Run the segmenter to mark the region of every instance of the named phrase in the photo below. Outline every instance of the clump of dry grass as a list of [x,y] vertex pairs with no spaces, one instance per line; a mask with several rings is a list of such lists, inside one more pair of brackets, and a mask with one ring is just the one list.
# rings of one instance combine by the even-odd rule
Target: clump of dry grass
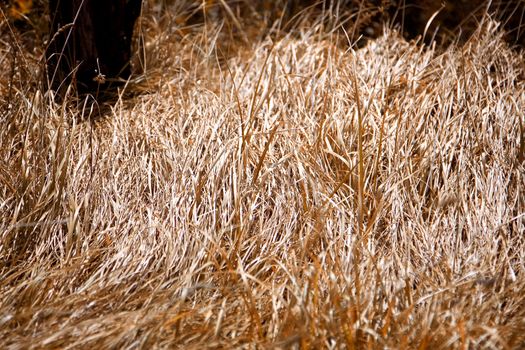
[[[149,348],[153,347],[372,348],[517,348],[525,346],[524,138],[525,91],[521,56],[507,48],[493,22],[488,22],[463,46],[452,46],[443,52],[404,40],[391,31],[357,51],[338,45],[337,33],[298,27],[295,35],[243,44],[229,43],[232,54],[225,58],[218,48],[231,38],[212,26],[199,27],[184,34],[155,22],[143,23],[145,72],[135,83],[149,92],[106,108],[104,116],[89,120],[89,104],[83,109],[53,102],[52,95],[35,92],[19,81],[0,123],[0,348]],[[0,91],[5,91],[10,78],[3,72]],[[3,43],[0,60],[6,60],[10,49]]]

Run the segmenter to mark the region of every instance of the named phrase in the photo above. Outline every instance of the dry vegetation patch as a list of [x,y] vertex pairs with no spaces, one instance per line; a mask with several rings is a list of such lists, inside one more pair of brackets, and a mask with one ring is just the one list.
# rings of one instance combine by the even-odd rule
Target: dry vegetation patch
[[[507,47],[493,22],[487,22],[465,45],[439,50],[404,40],[391,30],[357,51],[340,44],[343,35],[313,27],[296,29],[293,34],[242,45],[225,57],[222,45],[233,38],[208,25],[181,33],[174,22],[143,22],[143,74],[130,84],[146,92],[103,109],[101,117],[89,118],[90,105],[79,109],[70,101],[60,104],[22,82],[20,75],[1,73],[2,109],[0,135],[0,348],[194,348],[201,347],[322,348],[519,348],[525,346],[524,137],[525,90],[522,57]],[[12,48],[3,40],[0,59],[8,63]]]

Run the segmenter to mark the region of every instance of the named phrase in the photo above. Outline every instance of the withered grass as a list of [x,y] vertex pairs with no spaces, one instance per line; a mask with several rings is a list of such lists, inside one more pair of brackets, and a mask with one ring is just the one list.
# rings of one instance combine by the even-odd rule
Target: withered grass
[[4,37],[0,47],[0,64],[8,68],[16,55],[16,65],[1,72],[0,169],[0,349],[200,348],[501,349],[525,348],[525,92],[523,55],[507,47],[495,22],[488,19],[467,43],[442,49],[406,41],[391,29],[359,50],[346,41],[343,29],[328,30],[321,21],[274,36],[250,26],[240,39],[219,20],[208,19],[206,25],[181,28],[176,19],[149,15],[141,20],[136,70],[143,70],[127,87],[142,92],[103,109],[56,99],[33,87],[38,80],[41,52],[15,45]]

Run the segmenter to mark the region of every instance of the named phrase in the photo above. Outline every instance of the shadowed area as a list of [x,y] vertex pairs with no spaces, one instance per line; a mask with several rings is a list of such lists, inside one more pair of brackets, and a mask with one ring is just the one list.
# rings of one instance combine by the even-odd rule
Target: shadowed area
[[95,0],[49,0],[49,6],[51,18],[50,42],[46,53],[48,64],[48,71],[47,75],[49,86],[63,95],[70,83],[74,81],[80,94],[89,93],[96,95],[97,91],[108,90],[122,84],[129,78],[131,71],[130,65],[132,36],[135,21],[140,13],[141,5],[141,0],[119,0],[115,1]]

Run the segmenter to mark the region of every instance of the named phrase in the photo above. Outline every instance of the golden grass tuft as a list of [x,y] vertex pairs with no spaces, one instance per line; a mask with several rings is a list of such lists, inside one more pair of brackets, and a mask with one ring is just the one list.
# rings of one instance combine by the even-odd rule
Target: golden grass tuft
[[141,28],[140,60],[145,71],[128,86],[143,93],[101,110],[102,116],[88,104],[79,107],[71,100],[59,103],[33,87],[38,78],[38,53],[0,41],[0,63],[6,67],[16,53],[18,67],[0,73],[2,111],[0,125],[0,348],[281,348],[512,349],[525,347],[525,178],[525,92],[523,56],[507,48],[495,23],[487,20],[467,43],[440,50],[405,40],[391,30],[359,50],[340,44],[345,34],[318,26],[296,28],[288,34],[269,37],[250,27],[255,42],[241,43],[214,23],[182,30],[177,22],[144,17]]

